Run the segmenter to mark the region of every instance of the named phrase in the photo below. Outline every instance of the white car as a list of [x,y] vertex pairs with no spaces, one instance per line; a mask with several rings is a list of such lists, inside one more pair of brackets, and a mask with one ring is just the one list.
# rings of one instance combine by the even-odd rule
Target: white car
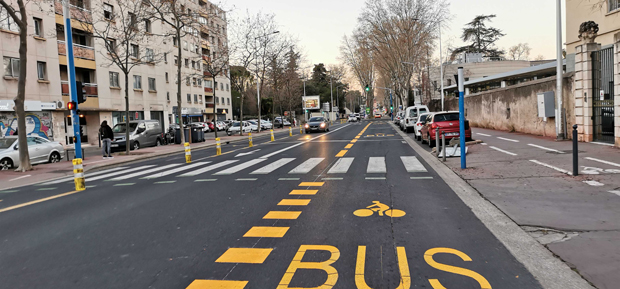
[[424,113],[419,116],[414,128],[415,136],[416,140],[421,141],[421,138],[422,136],[420,132],[421,128],[423,127],[426,122],[427,117],[428,117],[432,114],[428,113]]
[[217,121],[215,124],[215,126],[218,131],[222,131],[226,129],[226,124],[222,121]]
[[[27,137],[27,142],[29,155],[31,164],[36,164],[49,162],[54,163],[58,162],[63,158],[64,150],[63,145],[57,142],[50,141],[42,137],[32,135]],[[20,166],[18,143],[18,136],[10,136],[8,137],[0,137],[0,170],[6,170]]]
[[261,127],[261,129],[264,130],[272,129],[273,128],[273,124],[270,121],[266,120],[262,120],[260,121]]
[[245,121],[250,124],[251,130],[257,132],[258,130],[258,123],[259,122],[255,121],[249,120],[251,121]]
[[348,122],[358,122],[359,120],[359,118],[354,114],[350,114],[348,117]]
[[418,120],[418,116],[424,113],[425,113],[429,112],[428,107],[425,105],[414,105],[416,106],[411,106],[406,109],[404,115],[402,120],[401,118],[401,129],[407,133],[408,133],[415,129],[416,123]]
[[[228,128],[227,133],[227,135],[231,136],[229,135],[237,134],[239,133],[241,128],[240,123],[241,122],[236,121],[232,123],[232,125]],[[243,123],[243,132],[246,133],[252,132],[251,124],[245,121]]]

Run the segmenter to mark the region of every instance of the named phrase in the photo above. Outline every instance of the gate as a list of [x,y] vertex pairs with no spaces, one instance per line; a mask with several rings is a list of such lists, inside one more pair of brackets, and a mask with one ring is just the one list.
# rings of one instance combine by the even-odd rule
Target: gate
[[592,93],[593,107],[593,137],[594,141],[610,143],[614,143],[614,74],[613,59],[614,61],[613,47],[611,47],[592,52],[592,69],[593,89]]

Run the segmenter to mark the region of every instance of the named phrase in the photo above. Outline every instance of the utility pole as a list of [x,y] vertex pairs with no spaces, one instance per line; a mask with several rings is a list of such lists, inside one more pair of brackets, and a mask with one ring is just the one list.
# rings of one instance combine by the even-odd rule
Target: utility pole
[[555,119],[557,140],[561,140],[565,139],[562,123],[563,103],[563,98],[562,100],[563,92],[562,82],[563,80],[563,67],[562,44],[562,33],[561,4],[561,0],[557,0],[556,14],[556,18],[557,24],[556,23],[557,32],[556,30],[557,42],[557,50],[556,83],[556,98],[557,102],[556,109],[556,115]]
[[[441,110],[444,111],[444,83],[443,64],[443,53],[442,49],[441,30],[441,22],[439,22],[439,34],[440,54],[440,72],[441,92]],[[560,1],[562,0],[557,0]]]
[[334,106],[333,97],[333,75],[331,71],[330,72],[330,93],[331,97],[330,112],[330,118],[329,116],[330,121],[334,121],[332,120],[333,116],[333,104]]

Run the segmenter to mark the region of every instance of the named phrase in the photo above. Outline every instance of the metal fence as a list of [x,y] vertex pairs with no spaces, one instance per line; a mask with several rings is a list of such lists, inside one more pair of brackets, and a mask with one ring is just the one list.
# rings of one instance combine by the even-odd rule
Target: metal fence
[[593,67],[592,65],[593,89],[592,93],[593,107],[593,116],[594,140],[597,141],[612,143],[614,142],[614,74],[613,59],[614,61],[613,47],[592,52]]

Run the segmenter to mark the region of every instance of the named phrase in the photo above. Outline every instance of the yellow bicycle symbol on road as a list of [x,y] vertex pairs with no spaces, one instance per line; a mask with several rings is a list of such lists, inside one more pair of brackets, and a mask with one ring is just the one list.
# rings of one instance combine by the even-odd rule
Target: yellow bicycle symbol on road
[[406,214],[404,211],[390,208],[389,206],[382,203],[378,201],[373,201],[373,205],[368,206],[364,209],[359,209],[353,212],[353,214],[359,217],[368,217],[372,215],[377,212],[379,216],[384,216],[384,215],[392,217],[401,217]]

